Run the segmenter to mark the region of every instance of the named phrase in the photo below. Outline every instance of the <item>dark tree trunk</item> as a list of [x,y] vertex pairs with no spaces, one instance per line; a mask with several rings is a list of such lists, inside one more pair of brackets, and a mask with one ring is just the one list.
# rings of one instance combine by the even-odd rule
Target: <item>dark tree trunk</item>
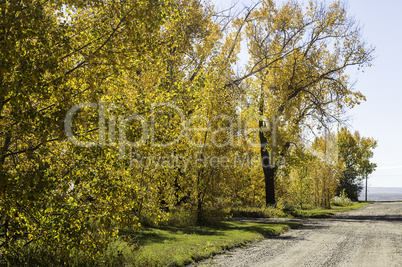
[[197,224],[200,224],[202,221],[202,198],[200,193],[198,193],[197,200]]
[[268,143],[263,131],[263,121],[259,121],[259,136],[261,147],[261,160],[265,181],[266,201],[266,205],[273,205],[276,203],[275,200],[275,186],[274,181],[276,169],[276,167],[270,164],[270,160],[269,153],[267,150],[267,147]]

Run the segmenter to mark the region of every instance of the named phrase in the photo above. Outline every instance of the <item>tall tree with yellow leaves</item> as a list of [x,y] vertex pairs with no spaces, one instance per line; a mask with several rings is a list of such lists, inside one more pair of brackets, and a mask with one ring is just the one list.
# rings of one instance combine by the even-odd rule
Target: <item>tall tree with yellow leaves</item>
[[278,154],[284,154],[303,125],[311,127],[318,125],[324,125],[342,111],[359,103],[364,97],[361,93],[354,90],[345,71],[352,66],[365,67],[371,64],[374,49],[364,42],[361,35],[361,29],[354,19],[348,15],[345,6],[340,0],[327,4],[311,0],[306,6],[294,1],[289,1],[277,7],[273,1],[268,0],[262,2],[261,7],[252,12],[249,18],[245,20],[246,36],[248,43],[250,58],[246,74],[233,82],[239,82],[247,78],[253,79],[254,86],[248,89],[249,99],[255,105],[255,109],[259,116],[260,140],[261,154],[266,190],[266,205],[275,204],[275,175],[278,165],[277,160]]

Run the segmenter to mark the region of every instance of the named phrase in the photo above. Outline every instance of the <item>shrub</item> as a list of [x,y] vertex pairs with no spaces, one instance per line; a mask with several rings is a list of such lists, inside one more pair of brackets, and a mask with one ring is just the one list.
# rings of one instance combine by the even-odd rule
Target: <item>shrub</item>
[[342,190],[339,196],[335,196],[331,201],[331,204],[337,206],[348,206],[352,205],[352,203],[351,199],[348,198],[346,193],[345,190]]

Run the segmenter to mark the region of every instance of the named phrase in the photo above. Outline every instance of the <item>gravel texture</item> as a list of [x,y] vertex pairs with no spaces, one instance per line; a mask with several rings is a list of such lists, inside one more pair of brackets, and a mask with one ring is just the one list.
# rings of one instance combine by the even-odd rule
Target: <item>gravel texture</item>
[[301,228],[289,231],[277,237],[270,238],[250,245],[246,248],[238,248],[200,262],[192,266],[323,266],[402,266],[402,202],[377,202],[357,210],[341,213],[330,219],[315,219],[297,220],[305,224]]

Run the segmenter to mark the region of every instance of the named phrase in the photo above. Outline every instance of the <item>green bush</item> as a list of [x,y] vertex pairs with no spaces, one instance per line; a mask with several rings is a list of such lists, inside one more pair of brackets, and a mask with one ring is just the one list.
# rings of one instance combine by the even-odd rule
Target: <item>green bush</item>
[[49,250],[40,244],[38,243],[33,243],[26,247],[21,248],[18,252],[16,251],[6,254],[0,254],[0,267],[6,266],[31,267],[87,267],[100,266],[104,267],[123,266],[126,260],[125,255],[129,255],[131,248],[128,244],[118,240],[110,244],[108,249],[104,255],[92,258],[86,253],[72,249],[69,255],[63,255],[59,252]]

